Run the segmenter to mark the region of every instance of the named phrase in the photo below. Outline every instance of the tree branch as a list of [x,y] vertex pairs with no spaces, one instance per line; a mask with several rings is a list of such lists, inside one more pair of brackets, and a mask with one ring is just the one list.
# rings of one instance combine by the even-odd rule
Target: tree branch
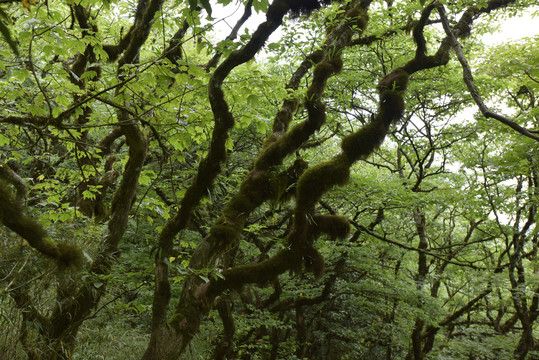
[[467,86],[471,96],[481,112],[486,118],[492,118],[512,128],[522,135],[537,141],[539,141],[539,137],[520,125],[514,121],[492,111],[485,105],[475,85],[471,69],[468,63],[460,45],[457,39],[451,30],[444,7],[439,4],[438,9],[442,22],[443,27],[446,34],[449,39],[452,46],[463,69],[463,79]]

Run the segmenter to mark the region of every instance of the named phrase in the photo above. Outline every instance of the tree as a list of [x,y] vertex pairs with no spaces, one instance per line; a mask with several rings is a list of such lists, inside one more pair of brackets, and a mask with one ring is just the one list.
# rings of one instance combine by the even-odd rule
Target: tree
[[[512,303],[523,330],[514,355],[523,360],[534,347],[533,326],[537,316],[537,296],[531,295],[531,305],[518,293],[527,280],[517,276],[530,266],[520,256],[527,244],[536,244],[535,226],[535,122],[526,116],[535,114],[536,60],[531,54],[513,72],[524,72],[526,81],[517,91],[495,78],[478,87],[468,60],[482,28],[473,24],[487,17],[496,24],[504,11],[520,12],[535,3],[492,0],[478,3],[338,1],[241,1],[244,13],[225,40],[213,34],[212,4],[207,1],[88,2],[4,4],[1,32],[8,45],[0,47],[0,144],[1,148],[0,217],[4,229],[2,282],[9,300],[4,307],[16,311],[17,332],[13,336],[29,358],[72,358],[81,326],[108,305],[136,293],[137,284],[115,297],[115,290],[136,279],[152,282],[152,301],[137,302],[151,309],[147,330],[149,340],[142,359],[177,359],[200,330],[201,323],[215,308],[222,320],[222,334],[213,352],[215,358],[240,357],[240,345],[254,346],[263,358],[277,358],[280,353],[296,357],[344,356],[346,351],[365,355],[365,345],[347,348],[343,344],[313,345],[317,336],[338,333],[317,320],[324,308],[333,311],[364,299],[342,289],[370,273],[357,260],[370,252],[394,270],[376,274],[372,284],[398,282],[407,292],[387,299],[378,292],[370,301],[384,302],[384,312],[357,313],[355,323],[365,327],[371,314],[401,327],[398,335],[409,334],[408,359],[423,359],[433,348],[441,327],[453,331],[462,315],[474,312],[493,290],[489,285],[467,295],[456,289],[466,284],[465,275],[443,282],[445,274],[469,274],[462,268],[489,269],[481,252],[509,259]],[[437,187],[466,187],[464,177],[449,173],[452,164],[464,163],[472,152],[490,155],[479,160],[484,169],[492,157],[481,144],[487,126],[504,133],[510,127],[528,155],[528,173],[516,175],[515,206],[502,211],[517,217],[510,233],[499,218],[495,234],[482,228],[504,197],[492,195],[486,172],[483,194],[474,180],[473,190],[485,198],[473,206],[472,215],[459,204],[463,192],[439,193]],[[511,119],[485,105],[497,89],[506,85],[522,114]],[[488,126],[454,125],[450,119],[471,103],[477,105]],[[370,356],[406,356],[405,347],[390,334],[377,342]],[[129,263],[141,251],[154,258],[153,273],[129,277],[136,265]],[[234,320],[238,308],[273,321],[272,326],[256,321],[237,330]],[[254,31],[237,36],[254,9],[266,17]],[[376,197],[364,189],[365,199],[338,193],[345,186],[374,189]],[[507,238],[505,251],[488,248],[499,235]],[[381,240],[391,248],[360,248],[364,242]],[[375,188],[383,173],[395,175],[392,184]],[[267,43],[279,27],[284,30],[280,41]],[[467,154],[457,155],[455,143],[470,146]],[[445,303],[443,318],[436,315],[440,296]],[[269,348],[252,345],[269,337]],[[285,342],[294,322],[294,342]],[[331,320],[342,326],[347,320],[334,316]],[[372,174],[372,182],[360,180],[362,174]],[[402,273],[413,271],[413,283]],[[449,61],[454,51],[459,63]],[[411,316],[398,316],[404,308]],[[227,9],[230,1],[219,1]]]

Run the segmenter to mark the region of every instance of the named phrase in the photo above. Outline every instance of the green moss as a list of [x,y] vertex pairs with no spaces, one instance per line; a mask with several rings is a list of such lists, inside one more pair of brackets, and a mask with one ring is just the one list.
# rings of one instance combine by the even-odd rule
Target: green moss
[[9,189],[0,182],[0,222],[26,240],[29,245],[43,254],[61,262],[65,265],[76,265],[82,263],[82,253],[73,245],[63,243],[59,243],[47,237],[47,232],[37,221],[24,213],[24,211],[11,195]]
[[321,127],[326,121],[326,108],[322,101],[321,103],[318,94],[314,93],[306,99],[305,105],[308,115],[308,121],[304,123],[305,127],[304,128],[308,131],[308,135],[306,137],[313,133]]
[[362,11],[360,15],[356,17],[355,24],[356,26],[361,29],[366,29],[369,21],[369,17],[367,12],[366,11]]
[[269,173],[272,192],[271,197],[272,201],[282,203],[291,199],[296,194],[296,187],[295,185],[300,176],[308,167],[308,163],[299,158],[295,160],[294,164],[287,169],[279,173],[274,171]]
[[224,216],[228,219],[234,221],[248,214],[262,202],[269,199],[272,193],[272,190],[269,179],[265,171],[254,169],[249,174],[241,186],[237,194],[228,202],[223,211]]
[[341,56],[337,55],[338,56],[333,56],[329,61],[329,62],[333,67],[333,69],[334,73],[338,73],[342,70],[343,66],[343,62]]
[[[335,67],[332,63],[328,61],[325,61],[320,63],[314,68],[313,73],[314,78],[326,79],[328,78],[335,73],[336,68]],[[341,67],[342,65],[342,59],[341,61]]]
[[362,8],[355,7],[347,11],[346,16],[347,19],[350,19],[349,24],[349,26],[355,26],[360,29],[365,29],[367,26],[369,19],[368,13]]
[[294,269],[299,262],[301,268],[301,258],[293,251],[286,249],[280,251],[273,256],[259,263],[232,267],[222,272],[223,277],[209,283],[209,287],[202,286],[197,292],[202,296],[213,298],[228,289],[238,288],[246,284],[257,284],[264,285],[270,282],[277,276],[287,270]]
[[[271,143],[267,143],[267,146],[259,156],[255,163],[255,169],[266,170],[274,166],[281,165],[284,157],[294,151],[309,137],[312,132],[320,127],[320,123],[313,123],[310,118],[309,121],[304,121],[299,123],[294,126],[281,137]],[[325,120],[325,115],[322,114],[323,120]],[[316,119],[317,121],[321,121],[320,119]]]
[[309,56],[309,58],[312,62],[317,63],[321,61],[323,59],[324,55],[324,51],[320,49],[316,50]]

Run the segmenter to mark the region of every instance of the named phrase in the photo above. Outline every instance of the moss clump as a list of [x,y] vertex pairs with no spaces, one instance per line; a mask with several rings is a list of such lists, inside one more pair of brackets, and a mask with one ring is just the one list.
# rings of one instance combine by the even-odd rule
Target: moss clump
[[[325,80],[335,73],[337,68],[329,61],[325,61],[320,63],[315,67],[313,71],[313,75],[314,79],[323,79]],[[342,66],[342,59],[341,61],[341,68]],[[324,82],[323,86],[325,85],[325,81]],[[324,89],[323,88],[320,91],[320,92]]]
[[323,233],[328,235],[333,238],[345,238],[348,234],[350,230],[350,224],[347,218],[342,216],[330,215],[317,215],[313,217],[314,223],[314,228],[317,235]]
[[310,54],[311,55],[307,58],[314,63],[318,63],[319,62],[323,59],[324,55],[324,51],[320,49],[316,50]]
[[343,61],[341,57],[342,56],[337,55],[330,58],[329,63],[333,67],[333,71],[334,73],[338,73],[342,70],[343,66]]
[[355,26],[360,29],[365,29],[367,26],[369,19],[368,13],[366,12],[364,8],[353,7],[346,12],[346,19],[348,19],[348,26]]
[[351,161],[356,161],[365,158],[377,148],[380,146],[385,136],[387,129],[383,123],[371,122],[370,124],[366,125],[358,131],[343,138],[341,146],[343,152],[349,157]]
[[393,122],[397,121],[403,116],[405,108],[404,100],[402,94],[398,91],[385,90],[387,91],[382,92],[380,96],[380,103],[379,118],[384,124],[389,125]]
[[409,73],[402,68],[398,68],[393,71],[387,75],[379,82],[378,87],[379,92],[382,93],[386,90],[397,91],[402,91],[406,90],[409,77]]
[[310,209],[320,197],[333,186],[338,185],[343,185],[349,180],[349,167],[351,163],[347,157],[341,154],[328,161],[308,169],[300,178],[297,185],[297,197],[298,210]]
[[235,240],[238,235],[239,237],[240,230],[231,224],[226,223],[224,220],[220,220],[218,223],[213,226],[210,230],[210,234],[213,238],[217,240],[218,243],[225,246],[231,243]]
[[366,11],[362,11],[361,14],[356,17],[355,21],[355,25],[359,28],[364,30],[367,26],[369,21],[369,17],[367,12]]
[[312,272],[317,279],[324,273],[325,267],[325,262],[323,257],[313,246],[309,246],[304,253],[303,257],[304,261],[305,270]]
[[78,247],[72,244],[62,243],[56,243],[57,251],[57,257],[60,262],[65,266],[70,266],[79,267],[83,265],[84,259],[82,252]]

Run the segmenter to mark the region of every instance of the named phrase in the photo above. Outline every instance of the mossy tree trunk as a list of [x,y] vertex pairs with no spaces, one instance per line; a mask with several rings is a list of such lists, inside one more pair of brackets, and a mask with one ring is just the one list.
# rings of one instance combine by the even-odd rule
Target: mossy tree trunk
[[[329,21],[325,41],[319,44],[319,49],[309,54],[291,76],[286,88],[289,92],[275,116],[272,131],[237,192],[230,199],[206,236],[192,254],[189,267],[192,272],[184,281],[179,299],[172,299],[168,259],[174,254],[174,239],[182,231],[219,174],[226,159],[228,138],[236,119],[225,98],[224,84],[233,70],[254,58],[274,31],[279,27],[287,13],[308,16],[314,8],[333,1],[314,1],[274,0],[267,10],[267,18],[242,48],[231,53],[218,65],[220,53],[203,68],[212,74],[207,89],[214,125],[207,155],[199,164],[196,175],[181,201],[178,212],[166,225],[159,236],[155,258],[155,289],[152,309],[151,338],[143,359],[178,359],[198,330],[202,320],[220,299],[220,312],[223,318],[231,315],[222,293],[250,284],[265,286],[286,271],[298,273],[308,271],[319,277],[324,271],[324,259],[314,245],[316,239],[324,234],[334,238],[345,238],[349,231],[348,219],[340,216],[318,214],[315,206],[331,188],[347,183],[352,165],[373,153],[382,143],[393,125],[399,121],[404,111],[404,96],[411,74],[447,64],[456,39],[468,35],[472,21],[482,14],[507,5],[514,1],[492,0],[480,9],[473,6],[464,11],[460,19],[449,31],[450,36],[428,48],[438,48],[432,55],[428,53],[424,31],[437,9],[442,15],[443,5],[433,2],[425,7],[412,33],[417,51],[371,86],[372,93],[378,96],[378,111],[369,123],[343,139],[338,154],[312,167],[298,156],[286,169],[277,171],[327,122],[324,95],[327,83],[342,71],[344,58],[349,48],[371,44],[377,38],[362,36],[368,24],[370,0],[351,0],[342,5],[334,20]],[[102,46],[110,62],[116,62],[118,84],[113,87],[118,98],[129,99],[120,104],[100,99],[116,109],[116,126],[100,143],[104,155],[116,139],[123,137],[129,151],[118,187],[113,197],[103,246],[95,259],[83,269],[77,268],[74,272],[91,274],[79,282],[68,279],[59,286],[56,302],[51,312],[41,312],[23,287],[11,292],[24,320],[21,340],[30,358],[69,359],[79,327],[97,306],[106,288],[98,279],[108,274],[119,255],[119,244],[126,230],[129,213],[135,200],[139,178],[147,157],[148,138],[141,126],[148,126],[155,136],[156,131],[144,117],[144,104],[135,104],[125,83],[135,78],[124,71],[139,61],[140,49],[148,37],[154,16],[161,8],[164,0],[139,0],[132,26],[115,45]],[[267,202],[288,202],[293,195],[295,202],[292,227],[283,237],[281,250],[265,259],[248,265],[236,266],[234,257],[250,215]],[[24,238],[36,250],[66,266],[79,266],[83,261],[81,251],[51,239],[40,225],[26,214],[24,206],[25,183],[0,165],[0,174],[18,192],[14,195],[0,183],[0,221]],[[533,344],[532,325],[537,316],[538,298],[534,298],[530,307],[517,296],[522,266],[517,249],[510,270],[518,316],[524,328],[522,339],[514,355],[523,359]],[[438,328],[426,328],[419,319],[413,334],[413,351],[409,358],[421,359],[429,351]],[[69,69],[73,83],[83,92],[85,84],[79,80],[86,70],[96,69],[94,48],[89,44]],[[60,128],[83,102],[100,96],[89,92],[82,97],[74,96],[76,106],[55,117],[32,117],[35,124]],[[425,251],[428,245],[424,236],[425,217],[417,211],[416,222],[419,239],[418,284],[428,273]],[[182,55],[180,44],[188,24],[186,19],[162,55],[176,66]],[[88,9],[76,5],[74,15],[83,31],[99,32]],[[297,321],[300,344],[296,352],[299,357],[308,354],[302,313],[304,304],[297,304]],[[488,289],[443,321],[453,321],[487,295]],[[195,272],[222,266],[221,276],[206,282]],[[233,338],[233,322],[229,319],[226,342],[215,357],[225,357]],[[293,97],[301,82],[308,83],[303,100]],[[39,343],[33,343],[25,324],[37,324],[31,331],[41,336]],[[299,109],[305,110],[306,118],[293,124],[294,116]],[[84,125],[91,113],[84,113],[76,119],[76,126]],[[94,215],[97,199],[85,207],[85,214]],[[96,184],[98,179],[86,179],[81,190]],[[91,141],[84,135],[79,150],[86,152],[85,142]],[[171,307],[172,300],[178,300],[175,308]],[[94,157],[85,160],[93,165]],[[246,10],[254,3],[248,0]],[[521,238],[512,242],[518,245]]]
[[[11,204],[11,214],[0,212],[0,217],[9,217],[10,221],[1,220],[7,225],[17,232],[39,251],[58,260],[66,266],[72,266],[67,270],[75,272],[86,271],[90,274],[82,282],[79,276],[66,277],[64,282],[59,284],[55,306],[47,316],[39,312],[31,297],[23,291],[14,293],[14,299],[18,307],[22,310],[25,322],[35,323],[40,335],[39,341],[28,341],[28,329],[24,327],[22,333],[22,341],[30,359],[70,359],[76,336],[82,323],[96,307],[107,287],[99,280],[100,276],[109,274],[113,265],[119,254],[118,246],[126,230],[130,211],[135,200],[139,179],[146,157],[148,142],[146,135],[142,132],[137,121],[132,117],[136,114],[129,103],[117,110],[118,127],[109,134],[101,143],[111,142],[123,135],[128,148],[128,156],[122,174],[121,180],[113,196],[107,229],[102,248],[94,260],[85,270],[78,268],[83,260],[79,250],[66,247],[64,243],[57,243],[49,239],[44,229],[36,222],[24,214],[25,210],[11,201],[2,190],[0,196],[6,195],[4,203]],[[155,13],[161,8],[163,0],[156,0],[148,2],[141,2],[137,13],[141,20],[131,29],[135,35],[129,37],[122,47],[125,51],[118,64],[118,79],[120,84],[125,77],[123,65],[136,62],[140,48],[147,39]],[[81,54],[73,66],[79,66],[72,73],[79,76],[93,66],[87,58],[92,51],[89,44],[87,51]],[[91,15],[84,9],[77,7],[78,21],[87,22]],[[117,93],[127,91],[123,87],[118,86]],[[76,83],[79,87],[84,88],[83,83]],[[76,121],[86,121],[84,117]]]
[[[443,40],[435,54],[428,55],[423,30],[432,12],[438,5],[434,3],[426,7],[412,34],[417,45],[415,56],[411,60],[387,74],[378,84],[379,110],[371,123],[343,139],[341,153],[321,164],[305,170],[306,164],[300,161],[287,171],[299,176],[295,190],[296,204],[293,228],[286,239],[287,247],[268,259],[255,264],[231,267],[223,270],[222,277],[206,283],[196,276],[188,276],[184,282],[181,295],[171,317],[166,318],[171,298],[166,260],[171,253],[173,239],[185,226],[193,209],[203,195],[204,189],[210,186],[224,160],[224,142],[234,120],[228,109],[221,87],[223,80],[233,68],[249,60],[260,48],[267,37],[279,24],[290,7],[287,1],[277,0],[268,8],[267,21],[260,26],[247,46],[235,52],[216,69],[210,82],[209,96],[214,116],[215,128],[208,156],[203,161],[193,185],[189,189],[175,218],[165,227],[159,242],[160,251],[156,261],[156,290],[153,305],[152,337],[143,359],[177,359],[199,328],[201,319],[212,307],[217,296],[230,289],[239,288],[246,284],[265,284],[286,271],[311,271],[318,275],[323,271],[323,258],[313,246],[313,240],[323,232],[336,237],[347,235],[348,222],[339,216],[314,214],[314,206],[328,189],[347,183],[350,168],[355,162],[368,156],[382,143],[391,125],[399,120],[404,110],[403,95],[410,75],[419,71],[444,65],[448,62],[451,44],[448,38]],[[275,195],[269,174],[272,167],[282,164],[283,160],[298,149],[325,121],[325,107],[322,97],[328,79],[339,73],[342,67],[341,54],[347,47],[368,42],[360,37],[368,22],[367,11],[371,1],[351,1],[344,7],[337,25],[329,31],[321,50],[309,55],[294,74],[287,88],[292,90],[297,88],[299,81],[314,64],[313,76],[303,103],[308,118],[289,129],[292,116],[300,103],[295,99],[286,99],[275,117],[272,134],[267,140],[252,169],[243,182],[237,194],[232,197],[208,235],[196,249],[189,264],[191,269],[210,269],[218,262],[233,264],[227,254],[237,246],[241,232],[250,213]],[[456,36],[464,36],[476,15],[507,4],[493,0],[486,8],[478,9],[474,7],[467,10],[453,29]]]

